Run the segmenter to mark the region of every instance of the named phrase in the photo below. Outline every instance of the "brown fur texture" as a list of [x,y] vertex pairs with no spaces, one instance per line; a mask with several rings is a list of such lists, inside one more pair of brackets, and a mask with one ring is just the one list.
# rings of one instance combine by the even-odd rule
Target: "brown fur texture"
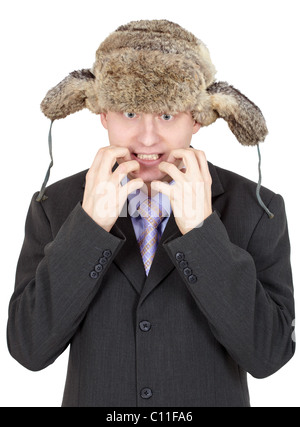
[[[211,107],[207,112],[203,111],[199,113],[193,113],[196,121],[202,121],[202,124],[207,126],[212,123],[218,118],[223,118],[227,122],[230,129],[242,145],[255,145],[264,140],[268,132],[265,120],[259,108],[243,94],[232,86],[230,86],[225,82],[216,82],[207,88],[207,92],[210,96]],[[197,115],[201,115],[198,119]]]
[[[41,104],[41,109],[46,116],[52,120],[64,118],[70,114],[77,112],[87,107],[89,108],[89,104],[94,97],[94,82],[95,78],[89,70],[84,69],[82,70],[73,72],[47,93]],[[89,102],[86,101],[89,97]]]
[[258,107],[236,89],[223,82],[215,82],[216,70],[211,61],[209,52],[205,45],[191,33],[176,24],[166,20],[140,20],[121,26],[101,43],[96,53],[96,59],[92,68],[73,72],[47,93],[41,105],[42,112],[52,120],[59,119],[87,107],[95,114],[108,111],[146,113],[174,113],[191,111],[195,119],[205,127],[219,118],[224,118],[239,142],[244,145],[254,145],[264,140],[267,133],[264,117]]

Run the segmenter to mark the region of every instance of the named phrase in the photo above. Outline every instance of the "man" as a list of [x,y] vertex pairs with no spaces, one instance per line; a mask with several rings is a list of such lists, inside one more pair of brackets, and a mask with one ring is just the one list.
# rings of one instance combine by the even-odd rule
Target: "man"
[[247,372],[259,379],[273,374],[291,359],[295,350],[293,338],[294,303],[288,230],[283,197],[247,179],[206,162],[205,153],[190,146],[192,135],[222,116],[242,145],[257,145],[268,134],[264,119],[257,106],[230,85],[214,81],[215,71],[204,43],[178,25],[165,20],[132,22],[119,28],[100,45],[93,69],[73,72],[48,93],[42,103],[42,111],[53,121],[86,107],[100,116],[103,126],[107,129],[110,145],[99,150],[90,169],[46,187],[47,176],[40,192],[33,195],[26,222],[25,237],[17,268],[15,290],[10,302],[8,325],[8,345],[12,356],[29,369],[40,370],[52,363],[70,344],[70,354],[63,406],[168,407],[250,407],[247,383]]

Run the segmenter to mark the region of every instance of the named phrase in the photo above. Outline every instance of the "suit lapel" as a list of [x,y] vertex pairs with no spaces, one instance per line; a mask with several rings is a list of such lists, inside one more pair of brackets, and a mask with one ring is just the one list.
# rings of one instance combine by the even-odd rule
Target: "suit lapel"
[[170,272],[175,268],[174,265],[166,251],[163,247],[163,244],[165,240],[172,236],[173,239],[182,236],[182,235],[176,223],[173,213],[171,213],[165,229],[162,235],[157,248],[149,273],[148,277],[146,279],[144,287],[143,287],[140,299],[139,304],[141,304],[154,288],[159,285]]
[[157,286],[160,281],[174,268],[174,266],[165,250],[162,248],[162,244],[169,236],[179,237],[181,234],[176,224],[175,219],[173,214],[171,214],[156,251],[155,255],[148,277],[146,275],[142,258],[137,240],[131,218],[129,215],[123,217],[119,217],[112,229],[112,234],[117,227],[125,235],[126,241],[114,259],[114,261],[132,284],[136,291],[144,298],[153,288]]
[[[129,214],[125,215],[127,216],[119,217],[117,220],[111,231],[114,235],[114,231],[117,227],[125,235],[126,241],[114,259],[114,261],[132,284],[138,294],[140,294],[144,285],[145,281],[147,277],[145,271],[143,261],[140,252],[131,218]],[[128,199],[127,204],[128,206]]]
[[[175,239],[182,235],[176,223],[175,218],[172,212],[158,246],[150,269],[148,277],[146,275],[146,280],[140,298],[139,304],[141,304],[154,288],[160,284],[164,279],[175,267],[169,256],[163,246],[164,241],[170,238]],[[220,194],[224,193],[224,190],[215,168],[209,161],[208,163],[209,169],[213,180],[212,189],[212,206],[217,212],[219,216],[221,216],[219,211],[214,208],[214,201]]]

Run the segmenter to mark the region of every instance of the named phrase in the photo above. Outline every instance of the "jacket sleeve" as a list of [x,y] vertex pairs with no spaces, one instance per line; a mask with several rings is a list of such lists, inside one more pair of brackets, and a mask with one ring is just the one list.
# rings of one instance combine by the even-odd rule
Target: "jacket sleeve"
[[[276,193],[270,203],[270,209],[276,216],[270,220],[267,215],[263,214],[253,231],[246,251],[230,241],[226,228],[215,211],[203,223],[201,227],[193,229],[188,233],[164,244],[173,262],[183,278],[197,305],[207,319],[215,338],[223,345],[234,360],[245,370],[257,378],[264,378],[274,373],[290,360],[295,350],[295,343],[292,338],[293,334],[294,305],[292,275],[290,261],[290,245],[283,197]],[[179,251],[183,254],[194,277],[190,282],[175,258]]]
[[[96,224],[86,213],[79,202],[72,211],[53,240],[50,225],[42,204],[35,201],[38,192],[32,198],[26,219],[24,240],[17,266],[16,273],[15,289],[10,301],[7,328],[7,338],[9,351],[16,360],[27,368],[34,371],[42,369],[52,363],[64,351],[83,318],[92,300],[101,286],[102,280],[112,261],[125,241],[124,235],[116,236],[107,232]],[[100,263],[103,271],[97,272],[94,267]]]

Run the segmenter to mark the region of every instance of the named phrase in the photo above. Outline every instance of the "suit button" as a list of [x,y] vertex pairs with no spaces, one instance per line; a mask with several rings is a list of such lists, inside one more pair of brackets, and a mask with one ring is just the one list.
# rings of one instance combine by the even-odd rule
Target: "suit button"
[[192,274],[193,275],[188,276],[188,279],[189,283],[193,284],[194,283],[197,281],[197,277],[196,276]]
[[109,258],[112,254],[112,253],[109,249],[104,251],[103,252],[103,256],[107,258]]
[[100,262],[98,263],[103,265],[106,264],[108,260],[107,259],[106,257],[101,257],[98,262]]
[[191,275],[192,271],[190,268],[184,268],[183,273],[185,273],[183,274],[187,276]]
[[153,394],[151,389],[149,388],[145,388],[143,389],[142,389],[140,394],[143,399],[147,399],[151,398]]
[[145,332],[148,332],[151,328],[151,323],[147,321],[141,321],[139,324],[140,329]]
[[175,256],[176,260],[179,261],[183,260],[184,258],[184,254],[181,252],[177,252]]
[[90,277],[93,279],[97,279],[99,276],[99,274],[95,271],[91,271],[90,273]]
[[187,267],[188,266],[188,262],[184,260],[183,260],[179,262],[179,265],[181,269],[183,269]]
[[103,270],[103,266],[101,264],[97,264],[95,267],[95,271],[98,273],[102,271]]

